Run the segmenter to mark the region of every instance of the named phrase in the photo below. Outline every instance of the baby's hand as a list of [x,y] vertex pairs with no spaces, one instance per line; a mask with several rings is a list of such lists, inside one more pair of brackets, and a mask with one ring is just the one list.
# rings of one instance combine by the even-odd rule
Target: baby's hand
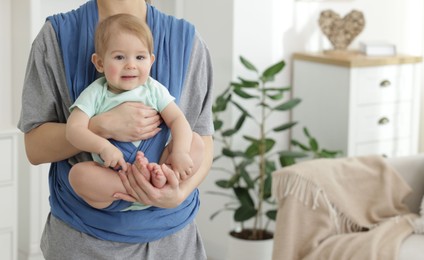
[[112,145],[108,145],[100,152],[100,156],[104,162],[104,166],[107,167],[111,167],[115,169],[118,169],[120,165],[122,170],[126,171],[127,169],[127,165],[125,161],[122,153],[119,149]]
[[169,156],[167,161],[166,163],[171,165],[172,169],[180,180],[185,180],[189,178],[193,174],[192,169],[194,165],[190,155],[188,154],[190,153],[182,152],[172,152]]

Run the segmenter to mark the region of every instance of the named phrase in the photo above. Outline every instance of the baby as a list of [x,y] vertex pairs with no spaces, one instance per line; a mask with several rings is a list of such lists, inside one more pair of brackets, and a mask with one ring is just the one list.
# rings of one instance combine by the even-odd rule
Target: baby
[[[95,38],[95,52],[92,56],[92,61],[98,72],[103,73],[104,77],[97,79],[84,90],[71,107],[71,113],[68,119],[66,131],[67,139],[78,149],[92,153],[95,162],[83,162],[75,164],[70,171],[69,178],[72,187],[77,194],[93,207],[101,209],[107,207],[115,200],[113,196],[116,192],[126,193],[125,188],[115,170],[120,169],[126,171],[128,166],[121,151],[106,139],[90,131],[88,127],[90,118],[95,115],[108,110],[124,102],[131,101],[138,101],[157,110],[171,131],[172,139],[163,152],[158,164],[149,162],[143,153],[139,152],[136,157],[135,165],[140,168],[146,167],[150,174],[145,176],[154,186],[161,188],[166,184],[166,178],[160,165],[166,163],[175,173],[180,180],[184,180],[197,171],[203,158],[203,143],[201,137],[192,131],[185,117],[166,88],[161,84],[149,76],[151,67],[155,59],[153,52],[153,39],[147,24],[135,17],[127,14],[119,14],[108,18],[100,22],[97,28]],[[134,143],[135,150],[140,141]]]

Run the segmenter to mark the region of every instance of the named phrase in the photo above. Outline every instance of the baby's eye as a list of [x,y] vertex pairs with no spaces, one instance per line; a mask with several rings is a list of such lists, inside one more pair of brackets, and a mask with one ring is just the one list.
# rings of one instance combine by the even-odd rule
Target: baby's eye
[[144,60],[146,57],[143,55],[139,55],[135,58],[138,60]]
[[114,58],[114,59],[119,60],[123,60],[124,58],[124,56],[122,55],[116,55]]

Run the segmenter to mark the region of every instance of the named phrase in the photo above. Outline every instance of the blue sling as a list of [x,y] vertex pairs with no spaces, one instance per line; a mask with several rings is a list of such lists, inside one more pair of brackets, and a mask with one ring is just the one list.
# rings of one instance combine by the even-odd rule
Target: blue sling
[[[71,165],[66,161],[52,163],[49,176],[50,192],[50,201],[52,214],[76,229],[91,235],[100,239],[120,242],[139,243],[149,242],[172,234],[180,230],[193,220],[199,208],[198,190],[196,189],[178,208],[166,209],[154,207],[139,211],[129,211],[121,212],[120,210],[131,205],[131,202],[117,201],[107,208],[102,210],[98,210],[91,207],[75,194],[68,181],[68,175]],[[56,33],[64,64],[67,84],[71,99],[74,101],[87,85],[96,79],[96,71],[91,62],[91,55],[94,51],[94,33],[98,18],[97,1],[91,0],[77,9],[69,12],[48,17]],[[151,76],[167,87],[178,103],[184,82],[186,72],[190,59],[191,50],[194,37],[194,27],[185,21],[164,14],[147,4],[147,22],[152,32],[154,39],[154,52],[156,59],[151,71]],[[162,125],[163,130],[153,138],[143,141],[138,148],[144,151],[150,161],[158,161],[169,135],[169,129]],[[137,149],[130,143],[119,142],[111,140],[122,150],[127,161],[133,162]]]

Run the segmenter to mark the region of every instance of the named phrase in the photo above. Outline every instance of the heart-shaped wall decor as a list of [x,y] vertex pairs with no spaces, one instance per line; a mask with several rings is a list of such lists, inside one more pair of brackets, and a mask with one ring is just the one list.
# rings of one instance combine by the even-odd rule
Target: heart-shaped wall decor
[[365,26],[365,21],[363,13],[357,10],[353,10],[346,15],[345,17],[341,18],[340,15],[331,10],[325,10],[321,12],[319,20],[319,25],[322,31],[326,36],[336,50],[346,50],[347,48],[355,38],[355,37],[361,33]]

